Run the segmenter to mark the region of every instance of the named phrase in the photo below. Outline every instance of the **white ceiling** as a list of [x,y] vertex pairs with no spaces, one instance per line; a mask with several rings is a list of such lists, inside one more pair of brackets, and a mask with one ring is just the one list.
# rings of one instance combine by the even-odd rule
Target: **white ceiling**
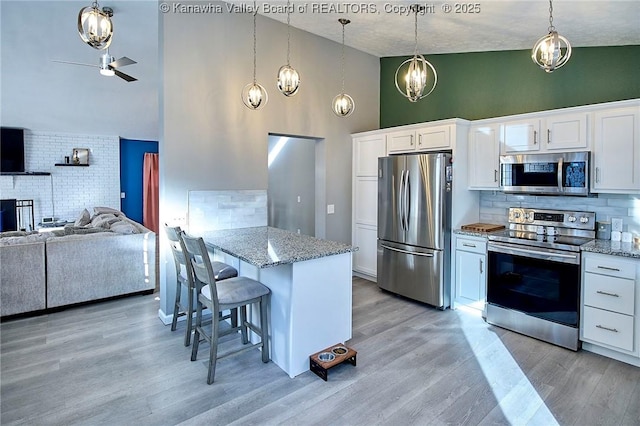
[[[427,7],[428,13],[418,17],[418,49],[421,54],[432,54],[530,49],[537,39],[547,34],[549,23],[549,2],[544,0],[468,0],[467,4],[453,1],[419,2]],[[408,0],[362,2],[338,1],[307,1],[293,0],[290,20],[292,26],[341,43],[341,26],[337,21],[341,16],[352,20],[345,30],[345,44],[378,57],[412,55],[414,50],[414,15],[397,13],[417,2]],[[593,0],[556,0],[553,4],[554,24],[558,32],[569,40],[573,47],[640,45],[640,0],[597,1]],[[285,0],[257,1],[260,14],[282,22],[287,21]],[[444,13],[445,4],[453,8],[457,5],[477,5],[478,13]],[[252,5],[253,1],[239,0],[229,0],[228,3]],[[306,13],[299,12],[306,7]],[[278,14],[277,7],[283,10]]]

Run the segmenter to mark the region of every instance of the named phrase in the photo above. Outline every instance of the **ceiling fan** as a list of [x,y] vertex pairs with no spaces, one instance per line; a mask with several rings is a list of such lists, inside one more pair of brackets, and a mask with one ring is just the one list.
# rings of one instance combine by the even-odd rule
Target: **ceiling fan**
[[106,76],[111,76],[115,75],[129,82],[137,81],[137,79],[118,70],[119,67],[122,67],[127,65],[136,64],[137,62],[127,57],[122,57],[116,60],[109,52],[108,47],[106,52],[99,57],[99,64],[95,65],[82,63],[58,60],[53,60],[53,62],[85,66],[100,68],[100,74]]

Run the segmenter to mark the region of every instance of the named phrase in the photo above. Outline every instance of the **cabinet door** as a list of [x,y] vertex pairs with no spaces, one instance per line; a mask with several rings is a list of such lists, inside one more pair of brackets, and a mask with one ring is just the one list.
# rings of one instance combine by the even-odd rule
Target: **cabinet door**
[[442,125],[440,126],[433,126],[422,128],[417,131],[418,142],[417,149],[420,150],[436,150],[449,149],[451,148],[450,125]]
[[353,245],[358,247],[358,250],[353,253],[353,267],[354,271],[363,273],[376,278],[377,272],[377,228],[368,225],[356,224],[354,230],[354,238]]
[[471,128],[469,140],[469,154],[468,158],[469,176],[469,180],[468,185],[469,189],[499,189],[499,142],[497,132],[497,126],[479,126]]
[[354,138],[353,142],[354,168],[354,172],[356,176],[369,176],[373,177],[377,176],[377,169],[378,157],[383,157],[386,153],[386,136],[383,134],[358,138]]
[[523,121],[513,121],[502,124],[502,152],[507,153],[527,151],[540,151],[540,120],[527,120]]
[[416,149],[415,132],[414,130],[406,130],[404,131],[400,131],[389,133],[387,136],[388,147],[388,152],[404,152],[413,151]]
[[378,181],[377,177],[356,177],[354,184],[354,210],[353,214],[355,223],[365,224],[373,226],[377,226],[377,185]]
[[486,296],[486,255],[459,250],[456,250],[456,265],[455,298],[456,302],[460,304],[471,305],[482,309]]
[[595,126],[594,144],[592,186],[592,192],[609,192],[640,193],[640,107],[629,107],[597,112],[594,114]]
[[588,149],[587,126],[587,114],[563,114],[554,116],[547,117],[545,121],[546,133],[543,137],[547,150],[559,150]]

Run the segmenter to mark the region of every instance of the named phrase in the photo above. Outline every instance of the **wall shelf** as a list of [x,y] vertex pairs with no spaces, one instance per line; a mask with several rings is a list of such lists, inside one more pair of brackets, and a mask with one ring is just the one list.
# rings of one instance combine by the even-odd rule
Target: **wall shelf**
[[53,164],[56,166],[75,167],[87,167],[90,165],[88,164],[81,164],[63,163],[57,163]]
[[48,176],[52,174],[49,172],[1,172],[0,175],[5,176]]

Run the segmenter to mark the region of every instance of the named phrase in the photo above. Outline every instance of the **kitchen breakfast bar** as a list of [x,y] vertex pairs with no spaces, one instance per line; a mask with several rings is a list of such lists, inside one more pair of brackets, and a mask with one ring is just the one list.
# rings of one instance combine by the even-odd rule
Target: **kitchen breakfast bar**
[[239,271],[239,275],[258,280],[271,289],[270,307],[268,315],[270,321],[269,328],[271,360],[293,378],[309,369],[309,356],[336,343],[343,343],[351,338],[352,324],[352,252],[357,249],[346,244],[315,238],[272,227],[254,227],[203,232],[203,237],[207,246],[214,254],[214,258],[232,265]]

